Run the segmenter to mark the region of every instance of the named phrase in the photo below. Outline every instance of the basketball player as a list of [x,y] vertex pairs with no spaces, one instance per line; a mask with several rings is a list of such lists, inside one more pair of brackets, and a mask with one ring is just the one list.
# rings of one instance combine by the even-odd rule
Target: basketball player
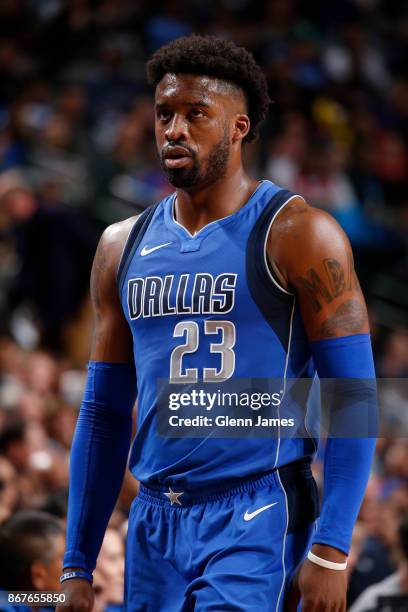
[[148,78],[155,87],[156,142],[163,170],[177,191],[138,217],[117,223],[106,230],[97,249],[91,279],[95,327],[87,385],[72,448],[67,546],[62,581],[68,603],[64,609],[84,612],[92,609],[92,574],[103,536],[121,485],[130,446],[132,407],[138,390],[138,428],[130,456],[130,469],[142,486],[130,512],[126,554],[125,595],[128,611],[282,611],[286,602],[294,611],[301,596],[303,611],[345,611],[346,579],[345,567],[353,527],[363,497],[375,445],[371,439],[330,439],[326,447],[323,503],[318,523],[316,488],[309,468],[316,442],[308,436],[263,439],[181,438],[160,437],[157,433],[157,379],[199,381],[241,378],[296,377],[373,377],[374,373],[365,302],[354,272],[351,249],[345,234],[329,215],[308,205],[302,198],[269,182],[250,179],[242,165],[242,146],[253,139],[270,103],[264,76],[248,51],[220,38],[192,36],[173,41],[156,52],[147,65]]

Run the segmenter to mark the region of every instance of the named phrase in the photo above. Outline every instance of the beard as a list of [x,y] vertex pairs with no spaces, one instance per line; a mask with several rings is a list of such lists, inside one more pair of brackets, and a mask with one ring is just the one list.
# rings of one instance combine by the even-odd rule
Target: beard
[[163,154],[160,154],[160,161],[162,168],[167,176],[170,183],[177,188],[187,188],[204,186],[215,182],[223,178],[226,174],[230,152],[230,146],[228,130],[225,128],[223,136],[211,149],[207,157],[199,161],[195,152],[183,144],[182,146],[190,151],[192,163],[187,167],[170,169],[166,167],[164,161]]

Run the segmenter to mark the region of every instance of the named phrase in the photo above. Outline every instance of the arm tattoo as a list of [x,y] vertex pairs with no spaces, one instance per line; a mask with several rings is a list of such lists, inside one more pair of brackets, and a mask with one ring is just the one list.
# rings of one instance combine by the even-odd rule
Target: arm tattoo
[[345,278],[343,268],[337,260],[333,259],[325,259],[324,264],[329,280],[331,287],[331,292],[334,297],[338,297],[344,292],[345,288]]
[[314,269],[310,269],[307,273],[307,277],[299,277],[298,280],[301,283],[308,293],[312,300],[313,307],[316,313],[317,312],[321,311],[322,305],[321,303],[323,299],[326,303],[330,303],[333,299],[329,291],[326,286],[317,273]]
[[335,298],[339,297],[347,291],[352,291],[356,286],[355,275],[352,257],[350,254],[346,272],[338,260],[330,258],[323,259],[323,265],[327,276],[327,280],[323,280],[314,268],[309,269],[305,277],[298,277],[298,282],[300,282],[309,294],[315,312],[319,312],[322,308],[324,303],[328,304]]
[[336,310],[334,314],[327,318],[320,326],[320,332],[322,337],[329,338],[335,336],[337,331],[351,333],[358,333],[363,327],[366,320],[366,310],[364,305],[356,299],[349,299],[341,304]]

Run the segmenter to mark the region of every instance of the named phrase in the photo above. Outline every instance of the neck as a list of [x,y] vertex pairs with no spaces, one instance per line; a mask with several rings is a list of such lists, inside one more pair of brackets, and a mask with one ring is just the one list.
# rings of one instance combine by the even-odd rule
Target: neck
[[178,188],[175,206],[175,214],[177,221],[192,233],[196,232],[209,223],[232,214],[244,204],[257,187],[258,181],[252,179],[246,174],[241,166],[234,172],[212,184],[195,190],[186,191]]

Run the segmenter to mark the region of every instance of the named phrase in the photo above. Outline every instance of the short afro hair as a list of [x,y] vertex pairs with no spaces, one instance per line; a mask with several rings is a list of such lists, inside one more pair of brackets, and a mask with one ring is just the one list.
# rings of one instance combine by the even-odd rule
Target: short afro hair
[[211,36],[191,35],[176,39],[158,49],[147,63],[146,70],[149,83],[155,87],[167,73],[201,75],[215,78],[229,82],[240,88],[243,92],[247,101],[250,124],[250,129],[243,142],[250,142],[256,138],[259,124],[263,121],[266,116],[270,102],[266,79],[261,69],[250,52],[230,41],[219,37]]
[[34,562],[39,561],[47,565],[56,557],[55,540],[56,536],[64,536],[64,530],[63,523],[51,514],[39,511],[20,511],[14,515],[0,526],[0,572],[2,588],[9,590],[16,590],[20,589],[29,590],[33,589],[31,569]]

